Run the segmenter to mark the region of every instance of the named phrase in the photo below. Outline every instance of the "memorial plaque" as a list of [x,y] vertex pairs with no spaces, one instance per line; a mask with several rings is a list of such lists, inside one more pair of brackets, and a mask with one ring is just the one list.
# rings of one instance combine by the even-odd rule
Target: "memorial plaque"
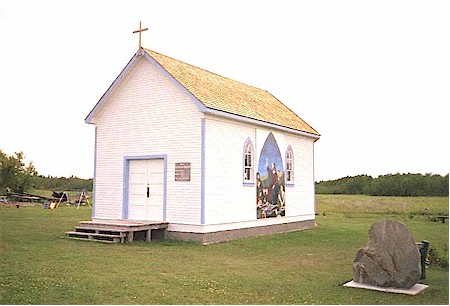
[[191,163],[189,162],[182,162],[180,163],[175,163],[175,181],[190,181],[191,171]]

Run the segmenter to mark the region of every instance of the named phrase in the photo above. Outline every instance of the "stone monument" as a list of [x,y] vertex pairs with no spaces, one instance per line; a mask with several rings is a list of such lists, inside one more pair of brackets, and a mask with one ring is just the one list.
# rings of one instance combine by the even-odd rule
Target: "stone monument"
[[406,289],[413,287],[421,279],[421,256],[413,238],[404,224],[398,221],[386,220],[373,224],[369,232],[368,245],[358,250],[353,264],[354,278],[354,282],[373,286]]

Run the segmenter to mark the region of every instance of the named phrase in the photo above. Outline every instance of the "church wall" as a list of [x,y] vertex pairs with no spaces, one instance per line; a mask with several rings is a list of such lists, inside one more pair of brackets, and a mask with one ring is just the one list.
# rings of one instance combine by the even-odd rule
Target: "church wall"
[[235,122],[212,116],[207,116],[205,126],[205,224],[212,224],[253,220],[256,218],[255,203],[255,189],[254,184],[249,186],[243,184],[243,157],[244,145],[248,137],[255,145],[255,136],[256,130],[253,126]]
[[[263,225],[298,221],[297,217],[301,216],[301,220],[314,220],[315,199],[314,194],[313,167],[313,139],[285,132],[236,121],[224,119],[216,116],[206,115],[205,134],[205,225],[241,222],[243,227],[256,226],[258,222]],[[275,140],[279,148],[281,159],[278,163],[277,169],[283,172],[285,167],[285,155],[289,144],[294,152],[295,179],[293,184],[283,184],[285,191],[285,215],[280,218],[271,218],[264,216],[264,221],[257,213],[257,179],[256,175],[261,157],[263,166],[261,175],[266,175],[265,158],[263,147],[270,133]],[[243,176],[243,159],[244,145],[247,139],[251,139],[254,149],[253,163],[254,167],[254,177],[253,184],[244,183]],[[226,225],[230,228],[237,226]]]
[[[201,217],[201,149],[202,117],[191,97],[184,92],[160,67],[141,57],[128,72],[127,76],[116,87],[109,99],[99,111],[95,119],[97,130],[95,195],[95,214],[92,218],[122,218],[123,211],[124,169],[124,156],[152,156],[167,155],[166,194],[166,221],[196,224],[200,223]],[[175,181],[175,164],[180,162],[191,163],[191,172],[190,181]]]
[[314,140],[309,138],[296,136],[292,134],[287,134],[285,137],[285,143],[291,145],[294,155],[294,183],[286,186],[286,216],[294,216],[311,214],[315,215],[315,205],[314,166],[313,152]]

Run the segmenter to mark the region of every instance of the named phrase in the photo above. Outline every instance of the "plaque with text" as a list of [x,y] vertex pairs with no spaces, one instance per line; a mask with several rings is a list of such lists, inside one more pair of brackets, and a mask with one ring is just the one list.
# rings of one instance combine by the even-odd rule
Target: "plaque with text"
[[175,181],[190,181],[191,173],[191,163],[189,162],[182,162],[180,163],[175,163]]

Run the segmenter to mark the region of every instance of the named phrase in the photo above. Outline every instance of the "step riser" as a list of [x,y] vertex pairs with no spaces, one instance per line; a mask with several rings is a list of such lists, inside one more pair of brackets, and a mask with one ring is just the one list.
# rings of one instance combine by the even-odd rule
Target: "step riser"
[[113,229],[115,230],[101,229],[95,229],[80,227],[76,227],[75,230],[77,232],[83,233],[102,234],[114,235],[125,236],[128,231],[119,230]]
[[93,239],[89,239],[85,237],[79,237],[71,236],[67,236],[68,239],[70,239],[84,241],[94,242],[109,243],[117,243],[121,241],[115,241],[103,240]]
[[96,230],[101,230],[122,231],[134,231],[150,229],[156,229],[167,228],[168,226],[167,224],[141,225],[118,225],[96,224],[80,224],[82,225],[77,228],[82,228]]
[[134,221],[129,224],[103,223],[96,223],[89,221],[81,221],[79,226],[75,227],[75,231],[66,232],[66,237],[74,239],[95,241],[113,243],[120,243],[131,242],[135,239],[149,241],[152,239],[165,239],[168,222],[142,223],[136,224]]
[[90,240],[110,242],[121,242],[125,240],[126,236],[127,235],[117,235],[105,234],[95,233],[75,232],[67,232],[66,235],[70,238],[75,238],[79,239]]

